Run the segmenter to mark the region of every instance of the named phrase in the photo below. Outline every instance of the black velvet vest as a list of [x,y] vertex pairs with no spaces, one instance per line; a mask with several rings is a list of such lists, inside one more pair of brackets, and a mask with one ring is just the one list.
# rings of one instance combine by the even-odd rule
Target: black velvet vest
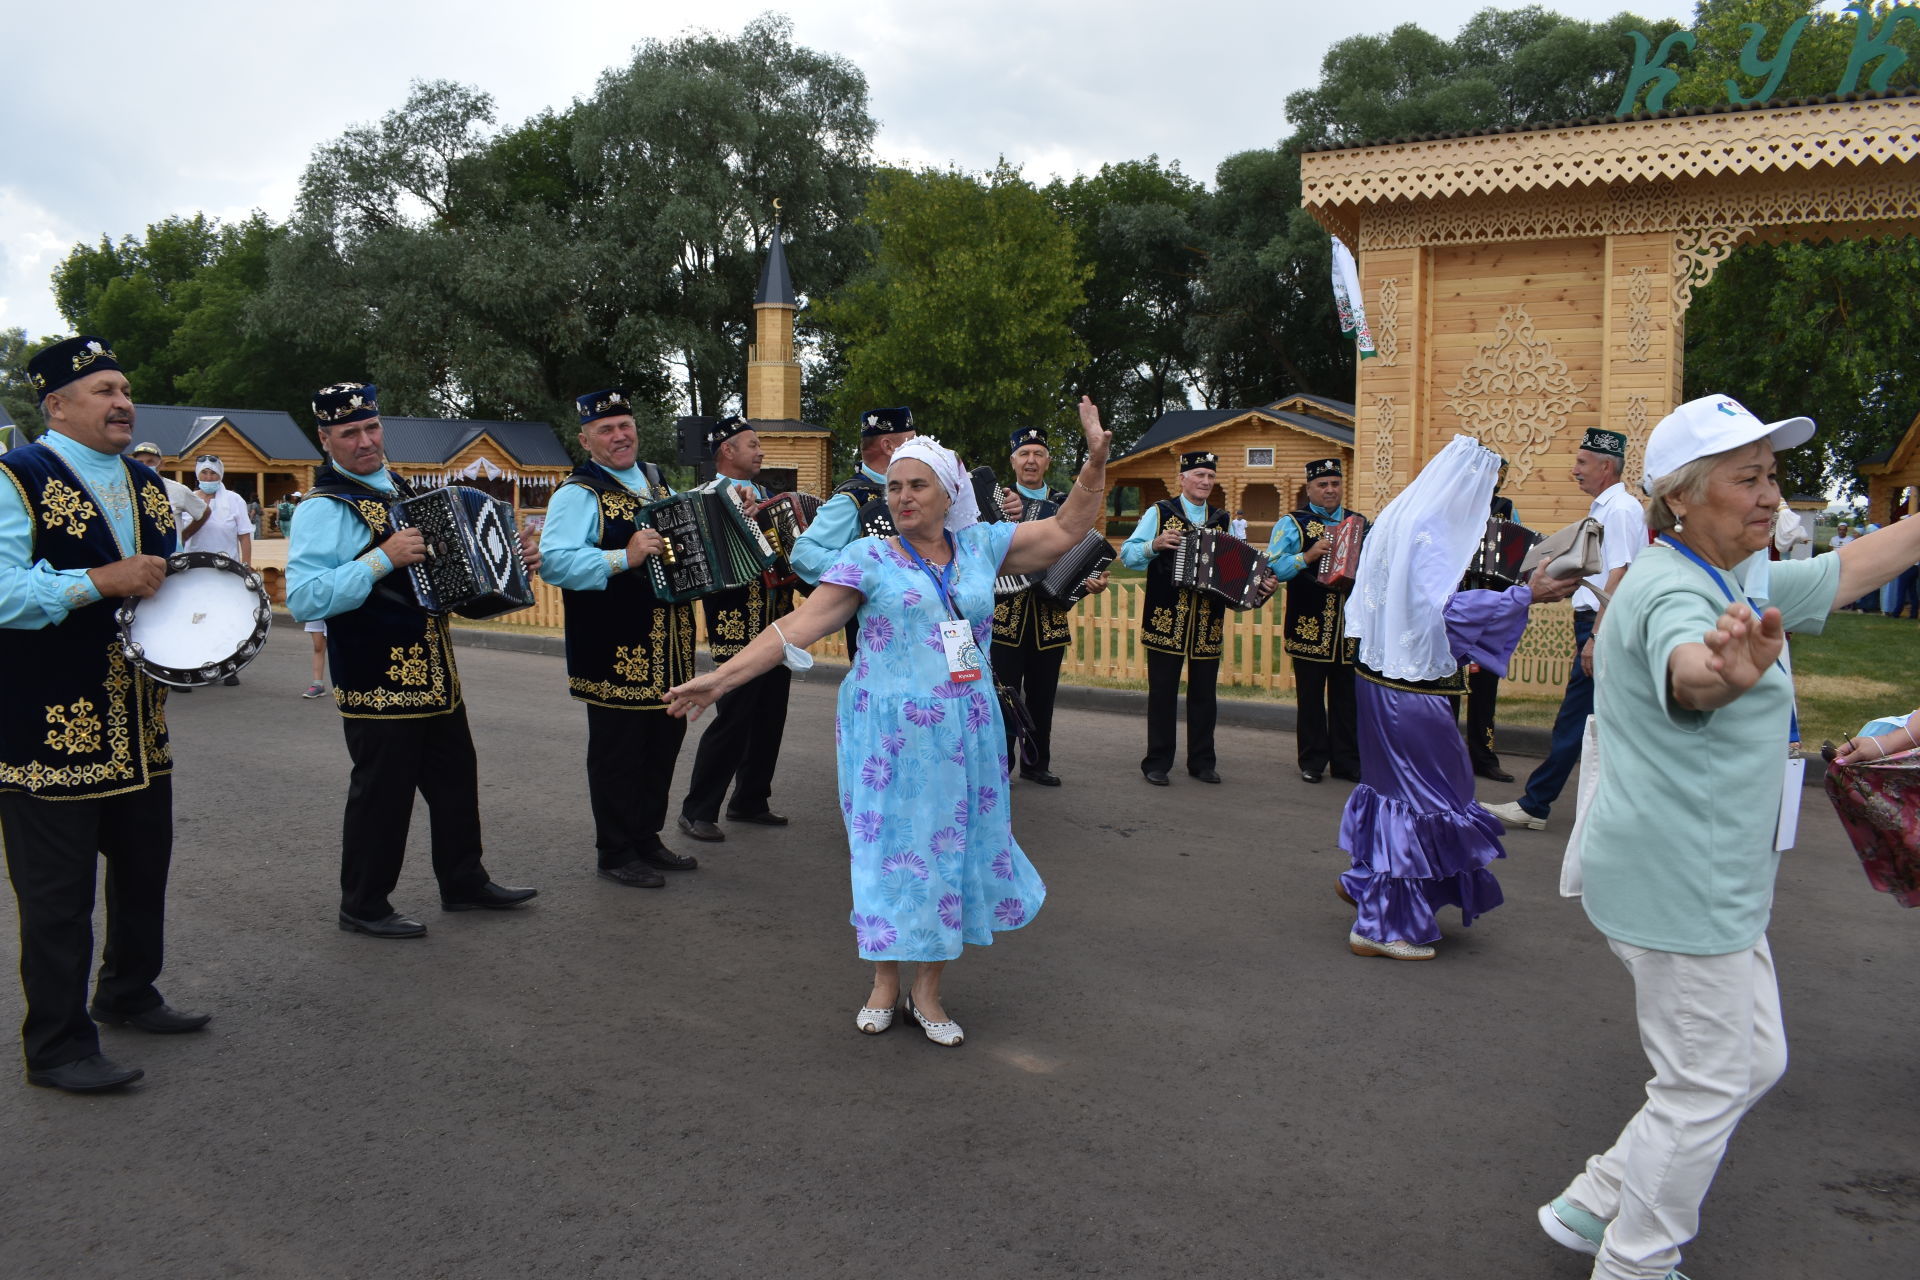
[[834,490],[835,495],[845,494],[853,498],[859,510],[859,536],[891,536],[896,532],[886,500],[885,487],[874,482],[862,471],[856,471],[854,475]]
[[[138,790],[171,771],[171,751],[164,717],[165,687],[123,656],[115,613],[122,600],[103,599],[72,610],[59,625],[37,630],[0,629],[0,668],[8,688],[0,703],[0,789],[25,791],[43,800],[97,798]],[[174,517],[164,486],[148,467],[124,460],[138,544],[122,548],[98,497],[51,448],[35,443],[6,453],[0,463],[0,483],[11,483],[23,501],[32,524],[31,561],[44,561],[53,569],[87,569],[108,565],[134,554],[167,556],[175,550]]]
[[[1344,631],[1344,610],[1347,594],[1325,588],[1317,579],[1317,563],[1311,562],[1285,584],[1282,644],[1285,652],[1297,659],[1307,661],[1353,663],[1358,643],[1347,638]],[[1337,527],[1307,507],[1284,516],[1298,525],[1302,551]],[[1346,514],[1358,514],[1347,508]]]
[[[663,603],[655,596],[645,571],[637,569],[611,575],[603,591],[564,591],[566,659],[571,697],[596,705],[616,709],[662,710],[667,689],[692,679],[695,647],[692,606]],[[647,498],[635,493],[594,462],[581,463],[564,484],[583,486],[596,496],[599,518],[598,547],[603,551],[623,550],[636,530],[635,516]],[[668,496],[655,468],[642,466],[655,498]]]
[[[1141,639],[1146,648],[1200,660],[1219,660],[1223,651],[1225,602],[1206,591],[1176,586],[1173,580],[1173,551],[1160,551],[1148,563],[1145,582]],[[1170,497],[1157,503],[1160,532],[1182,532],[1195,527],[1185,516],[1180,501]],[[1225,531],[1230,524],[1226,510],[1209,507],[1203,526]]]
[[[1034,589],[1030,588],[1015,595],[995,600],[993,643],[1044,651],[1064,648],[1071,641],[1070,614],[1043,598]],[[1046,501],[1048,506],[1042,518],[1055,514],[1068,495],[1059,491],[1050,491]]]
[[[448,618],[423,612],[414,600],[404,569],[397,569],[377,582],[365,601],[353,610],[327,618],[327,645],[336,703],[343,715],[353,718],[419,718],[447,714],[460,707],[462,693],[453,654]],[[390,472],[397,490],[391,496],[328,464],[317,471],[314,486],[304,501],[335,501],[346,505],[367,529],[367,542],[358,557],[366,557],[391,533],[390,504],[415,494],[404,478]]]

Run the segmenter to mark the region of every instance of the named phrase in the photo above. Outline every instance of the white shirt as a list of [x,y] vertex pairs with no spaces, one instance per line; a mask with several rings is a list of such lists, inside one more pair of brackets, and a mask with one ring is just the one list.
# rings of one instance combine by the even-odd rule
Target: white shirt
[[1244,518],[1237,518],[1230,521],[1229,531],[1232,536],[1244,539],[1247,533],[1248,521]]
[[1630,564],[1648,544],[1643,506],[1632,498],[1623,482],[1617,482],[1592,501],[1588,515],[1601,523],[1603,531],[1602,553],[1603,572],[1585,579],[1585,584],[1572,597],[1574,609],[1596,610],[1601,605],[1595,589],[1605,589],[1606,579],[1614,569]]
[[1803,560],[1811,557],[1811,537],[1798,513],[1784,507],[1777,510],[1775,520],[1774,545],[1782,559]]
[[187,550],[217,552],[239,559],[239,539],[242,535],[251,538],[253,531],[245,500],[232,490],[223,487],[216,495],[200,494],[209,501],[211,512],[206,522],[185,545]]

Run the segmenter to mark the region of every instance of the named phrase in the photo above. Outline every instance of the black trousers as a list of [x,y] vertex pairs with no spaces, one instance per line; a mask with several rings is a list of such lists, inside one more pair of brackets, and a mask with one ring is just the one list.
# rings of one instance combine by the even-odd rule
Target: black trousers
[[1495,721],[1499,688],[1501,677],[1484,667],[1479,667],[1467,675],[1468,692],[1466,698],[1466,739],[1472,764],[1475,770],[1498,769],[1500,762],[1495,747]]
[[48,1070],[100,1052],[97,1029],[87,1012],[97,858],[106,858],[106,937],[93,1000],[105,1010],[132,1016],[164,1003],[154,984],[163,966],[165,898],[172,846],[171,778],[162,776],[141,790],[99,799],[45,801],[21,792],[0,792],[0,831],[20,916],[20,968],[27,1009],[22,1031],[27,1069]]
[[[1065,647],[1041,650],[1027,644],[1011,645],[995,642],[990,651],[995,680],[1021,696],[1033,723],[1037,757],[1032,767],[1041,771],[1050,771],[1051,728],[1060,674],[1066,651]],[[1008,724],[1009,768],[1015,775],[1026,766],[1017,753],[1017,743]]]
[[1215,731],[1217,716],[1216,693],[1219,659],[1193,659],[1149,649],[1147,653],[1149,680],[1148,709],[1148,750],[1141,763],[1142,772],[1170,772],[1175,756],[1179,685],[1183,664],[1187,671],[1187,766],[1190,773],[1216,768]]
[[490,879],[482,864],[481,830],[478,812],[477,764],[464,704],[450,713],[417,718],[342,718],[345,737],[353,765],[343,825],[341,910],[355,918],[377,920],[394,912],[389,898],[401,872],[416,790],[429,808],[432,864],[443,899],[477,892]]
[[1301,771],[1321,774],[1330,770],[1338,776],[1357,780],[1360,776],[1353,666],[1346,663],[1305,661],[1295,657],[1294,666],[1298,711],[1297,738],[1298,764]]
[[666,820],[668,795],[676,760],[687,729],[686,720],[667,715],[664,710],[618,709],[588,704],[587,776],[599,868],[613,870],[633,862],[642,853],[660,847],[659,834]]
[[768,811],[773,777],[783,739],[792,672],[784,665],[779,665],[721,696],[714,705],[714,718],[700,740],[681,814],[689,819],[716,822],[731,783],[730,813],[756,814]]

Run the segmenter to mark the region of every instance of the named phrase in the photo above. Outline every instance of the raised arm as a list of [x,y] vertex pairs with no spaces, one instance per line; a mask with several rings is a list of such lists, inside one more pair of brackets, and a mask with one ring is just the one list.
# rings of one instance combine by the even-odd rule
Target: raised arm
[[1086,448],[1085,460],[1066,501],[1052,519],[1022,523],[1016,528],[1001,567],[1003,573],[1012,575],[1033,573],[1046,570],[1083,539],[1099,516],[1105,489],[1104,471],[1111,441],[1111,432],[1102,428],[1098,408],[1084,395],[1078,405]]
[[1884,585],[1920,560],[1920,517],[1896,521],[1873,533],[1852,540],[1836,552],[1841,558],[1840,582],[1833,605],[1838,608]]

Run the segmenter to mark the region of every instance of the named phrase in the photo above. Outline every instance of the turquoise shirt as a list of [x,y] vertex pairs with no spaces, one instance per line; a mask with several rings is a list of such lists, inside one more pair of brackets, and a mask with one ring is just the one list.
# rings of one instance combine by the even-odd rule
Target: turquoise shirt
[[[1282,582],[1288,581],[1305,567],[1304,548],[1298,523],[1287,515],[1283,515],[1275,524],[1265,553],[1276,576]],[[1309,502],[1308,509],[1330,526],[1345,518],[1346,513],[1343,505],[1329,510]]]
[[[367,526],[347,503],[319,495],[301,503],[302,514],[289,533],[287,577],[287,604],[295,619],[306,623],[349,612],[363,604],[377,582],[395,569],[390,559],[378,547],[361,554],[368,537]],[[397,488],[384,464],[374,473],[351,477],[384,493],[393,494]]]
[[[789,554],[789,563],[796,574],[809,583],[817,583],[820,577],[837,559],[841,550],[861,536],[859,516],[860,507],[851,494],[836,494],[820,507],[806,530],[796,540]],[[867,478],[884,487],[886,477],[863,464],[859,468]]]
[[1019,494],[1030,500],[1046,500],[1050,498],[1051,492],[1044,484],[1037,489],[1031,489],[1016,481],[1014,487]]
[[[34,630],[61,624],[71,611],[101,600],[86,569],[53,570],[44,560],[31,560],[34,537],[32,519],[22,495],[13,484],[0,484],[0,627]],[[132,494],[120,455],[99,452],[51,429],[38,441],[56,453],[82,481],[97,510],[105,516],[124,557],[132,555],[138,541]]]
[[[1704,569],[1662,543],[1642,549],[1611,600],[1596,641],[1595,684],[1602,775],[1582,832],[1583,904],[1600,932],[1627,944],[1683,954],[1716,955],[1747,949],[1764,937],[1780,855],[1773,848],[1786,759],[1793,691],[1787,653],[1754,687],[1722,708],[1705,712],[1685,710],[1669,696],[1668,661],[1678,645],[1701,642],[1728,605],[1722,582],[1741,600],[1746,593],[1732,575]],[[1780,609],[1788,631],[1817,634],[1831,611],[1839,582],[1839,556],[1829,553],[1804,561],[1759,562],[1746,585],[1760,604]]]
[[[600,504],[596,492],[582,484],[562,484],[550,501],[542,531],[540,577],[563,590],[588,591],[603,590],[611,577],[629,568],[626,549],[602,550],[599,546]],[[645,499],[650,489],[643,469],[638,463],[624,470],[601,468],[631,491]]]
[[[1158,503],[1149,506],[1140,519],[1131,535],[1122,546],[1120,556],[1122,563],[1136,570],[1144,570],[1157,553],[1150,545],[1158,535],[1160,524]],[[1186,520],[1197,526],[1204,526],[1208,510],[1205,502],[1192,502],[1181,496],[1178,500]]]

